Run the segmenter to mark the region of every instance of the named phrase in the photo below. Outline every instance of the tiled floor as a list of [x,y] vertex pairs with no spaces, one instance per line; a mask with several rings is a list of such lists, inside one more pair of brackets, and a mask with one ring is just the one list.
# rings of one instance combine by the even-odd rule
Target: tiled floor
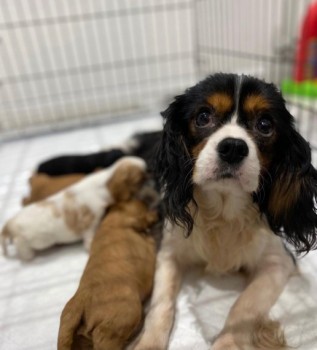
[[[60,313],[65,303],[75,291],[87,257],[81,245],[77,244],[72,246],[57,248],[38,255],[32,263],[25,263],[12,259],[6,259],[0,254],[0,350],[56,350],[56,340]],[[152,117],[142,120],[89,128],[12,142],[0,145],[0,224],[19,210],[22,196],[27,192],[27,180],[38,162],[54,155],[76,152],[89,152],[118,143],[135,131],[156,129],[161,126],[161,119]],[[179,297],[177,323],[172,335],[171,350],[204,350],[209,348],[208,343],[220,329],[229,308],[243,286],[240,279],[228,277],[215,279],[207,277],[194,278],[186,282]],[[317,350],[317,255],[315,251],[300,261],[300,266],[303,272],[303,276],[293,278],[274,310],[275,314],[282,319],[286,327],[286,332],[293,345],[299,345],[300,350]]]

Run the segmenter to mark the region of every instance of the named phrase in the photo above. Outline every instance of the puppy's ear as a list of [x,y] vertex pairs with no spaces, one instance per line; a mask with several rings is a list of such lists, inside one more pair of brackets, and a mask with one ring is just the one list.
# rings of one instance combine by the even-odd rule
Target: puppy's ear
[[183,227],[187,236],[191,233],[193,226],[193,219],[188,210],[188,204],[193,198],[193,189],[192,180],[193,164],[187,147],[185,138],[187,133],[187,124],[184,120],[186,112],[186,95],[181,95],[176,97],[174,102],[161,114],[165,120],[161,141],[158,147],[156,161],[156,174],[160,183],[163,193],[163,201],[166,216],[173,222]]
[[124,159],[120,165],[115,170],[111,177],[107,182],[106,185],[116,203],[130,200],[140,189],[146,178],[146,173],[145,169],[130,163]]
[[279,233],[292,243],[298,252],[306,252],[317,247],[316,229],[317,225],[316,200],[317,194],[317,172],[311,163],[311,150],[309,144],[305,140],[292,126],[279,137],[279,141],[274,150],[276,154],[269,172],[270,176],[269,183],[266,190],[266,212],[270,225],[275,232]]
[[41,173],[37,174],[33,174],[29,179],[29,184],[32,186],[42,186],[42,185],[47,183],[50,179],[50,178],[47,174]]

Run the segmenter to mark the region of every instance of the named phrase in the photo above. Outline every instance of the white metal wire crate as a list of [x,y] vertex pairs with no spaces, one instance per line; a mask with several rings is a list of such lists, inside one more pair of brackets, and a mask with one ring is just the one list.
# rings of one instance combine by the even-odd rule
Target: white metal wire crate
[[[301,22],[310,1],[306,0],[33,0],[0,0],[0,141],[15,137],[19,139],[8,142],[0,142],[0,226],[21,209],[21,198],[29,191],[28,180],[38,163],[59,154],[88,153],[121,142],[133,132],[160,128],[161,118],[149,118],[151,114],[157,115],[171,97],[208,74],[218,71],[253,74],[279,85],[292,75]],[[55,249],[37,258],[32,264],[22,264],[16,259],[6,259],[0,254],[0,350],[55,350],[61,310],[75,290],[88,256],[79,245]],[[227,280],[202,281],[199,275],[199,283],[191,278],[185,285],[178,299],[178,318],[173,331],[170,345],[171,349],[210,349],[210,341],[218,334],[230,307],[239,293],[239,279]],[[316,349],[316,284],[317,258],[315,251],[298,262],[302,275],[294,277],[284,292],[280,303],[273,308],[274,317],[282,319],[290,345],[305,350]],[[297,118],[299,128],[314,146],[316,130],[315,122],[316,100],[291,95],[287,96],[291,111]],[[26,135],[109,121],[122,117],[126,122],[91,126],[75,130],[25,139]],[[137,120],[139,114],[148,118]]]
[[[251,74],[264,78],[277,84],[292,74],[300,26],[310,0],[151,0],[23,0],[0,0],[1,61],[0,110],[0,127],[2,138],[58,129],[112,119],[121,116],[134,116],[159,110],[169,98],[206,75],[218,71]],[[300,122],[299,126],[305,134],[308,130],[313,135],[315,128],[313,115],[317,107],[315,101],[291,97],[291,101]]]

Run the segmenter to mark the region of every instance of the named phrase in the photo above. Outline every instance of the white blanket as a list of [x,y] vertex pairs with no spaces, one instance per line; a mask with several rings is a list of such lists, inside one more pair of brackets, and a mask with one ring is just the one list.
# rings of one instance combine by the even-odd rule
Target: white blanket
[[[87,255],[82,246],[78,245],[55,248],[38,256],[31,263],[22,263],[18,260],[6,259],[0,254],[0,350],[55,350],[61,310],[75,291],[87,259]],[[34,139],[17,141],[0,147],[1,166],[0,171],[0,224],[19,209],[22,195],[27,191],[27,180],[34,166],[41,160],[53,155],[74,152],[85,152],[94,151],[106,144],[110,145],[130,135],[134,131],[158,128],[161,124],[160,118],[142,120],[86,129]],[[232,276],[213,278],[196,271],[186,279],[178,299],[176,319],[169,350],[208,350],[212,341],[221,329],[229,309],[243,288],[244,282],[240,276]],[[303,275],[292,278],[271,313],[283,323],[289,343],[301,350],[317,350],[317,252],[313,252],[298,262]]]
[[[10,260],[0,257],[0,350],[55,350],[59,322],[59,318],[62,308],[75,291],[84,266],[88,257],[80,244],[67,247],[58,247],[40,255],[32,263],[22,263],[16,260]],[[244,282],[243,278],[239,276],[213,277],[203,274],[199,271],[193,271],[184,283],[177,302],[177,315],[169,350],[208,350],[214,338],[220,331],[230,307],[243,288]],[[272,311],[272,315],[280,320],[285,327],[286,334],[289,344],[301,350],[317,350],[317,253],[311,253],[299,262],[303,275],[292,277],[285,290]]]

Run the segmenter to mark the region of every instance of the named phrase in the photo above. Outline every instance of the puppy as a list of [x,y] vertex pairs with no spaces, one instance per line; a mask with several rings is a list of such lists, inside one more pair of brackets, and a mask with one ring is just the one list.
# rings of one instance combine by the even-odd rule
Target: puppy
[[251,77],[231,74],[216,74],[208,77],[176,98],[162,115],[165,121],[161,143],[157,155],[157,174],[160,179],[166,214],[166,221],[161,248],[157,260],[154,289],[149,313],[146,318],[143,332],[135,346],[135,350],[167,349],[175,311],[175,302],[184,273],[195,265],[202,265],[209,273],[222,274],[243,270],[249,275],[249,281],[245,290],[231,308],[223,329],[210,349],[219,350],[286,349],[287,343],[278,322],[269,319],[269,313],[295,268],[294,259],[284,246],[283,240],[290,242],[298,252],[306,252],[316,248],[316,235],[317,217],[315,208],[317,188],[317,173],[311,163],[311,151],[309,145],[295,130],[294,119],[287,110],[282,96],[275,86]]
[[[62,313],[58,341],[58,350],[78,350],[83,348],[82,344],[90,340],[92,344],[89,348],[96,350],[122,350],[140,328],[143,317],[142,304],[149,296],[152,289],[155,267],[156,248],[153,236],[148,234],[151,227],[158,219],[156,212],[148,208],[150,207],[140,200],[133,199],[128,201],[114,204],[110,209],[100,226],[92,242],[89,260],[82,276],[78,290],[66,305]],[[131,187],[136,186],[132,182]]]
[[152,155],[152,148],[159,142],[161,135],[161,131],[154,131],[152,132],[140,133],[134,135],[122,145],[118,148],[115,148],[95,153],[83,155],[66,155],[53,158],[43,162],[38,166],[37,173],[41,173],[53,176],[63,175],[77,173],[81,173],[88,174],[99,168],[106,168],[112,164],[121,157],[130,155],[140,157],[148,163],[152,163],[153,158]]
[[80,173],[87,174],[91,173],[98,168],[106,168],[112,164],[119,159],[126,155],[124,152],[118,149],[112,149],[112,150],[83,155],[66,155],[53,158],[43,162],[38,166],[37,173],[43,173],[51,176],[68,175],[66,174]]
[[34,202],[37,202],[57,193],[58,192],[83,179],[85,175],[83,174],[73,174],[69,175],[59,176],[52,177],[45,174],[33,174],[29,180],[30,188],[30,192],[29,196],[22,198],[22,205],[25,206]]
[[105,210],[118,196],[122,197],[122,192],[125,188],[127,197],[130,192],[129,187],[131,183],[139,183],[144,180],[144,175],[146,166],[144,161],[136,157],[125,157],[118,161],[111,167],[88,176],[79,182],[56,194],[44,200],[25,207],[15,216],[7,222],[2,231],[2,244],[5,255],[7,255],[7,246],[8,240],[12,240],[16,248],[19,258],[23,260],[29,260],[33,258],[36,250],[42,250],[56,244],[64,244],[84,240],[85,248],[89,249],[92,238]]

